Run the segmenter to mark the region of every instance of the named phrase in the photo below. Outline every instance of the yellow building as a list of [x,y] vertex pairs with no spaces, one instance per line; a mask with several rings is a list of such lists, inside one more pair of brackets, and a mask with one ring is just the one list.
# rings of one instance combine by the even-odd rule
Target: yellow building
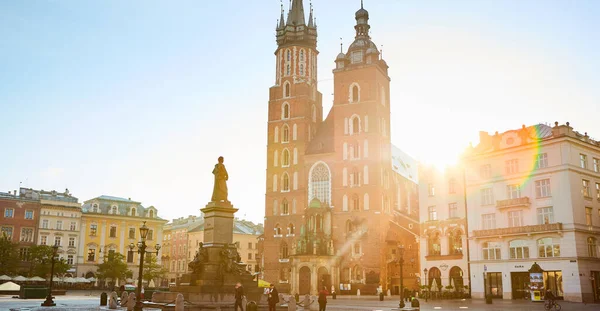
[[[116,252],[123,254],[130,269],[133,273],[133,281],[138,279],[139,255],[136,251],[130,252],[128,247],[131,243],[136,244],[140,240],[139,229],[146,221],[146,226],[150,229],[146,240],[149,250],[153,248],[163,240],[163,226],[167,221],[158,217],[157,209],[153,206],[143,207],[141,203],[128,199],[103,195],[93,199],[85,201],[82,207],[81,232],[80,246],[78,248],[78,258],[77,275],[85,277],[96,277],[97,265],[103,262],[109,253]],[[116,284],[123,284],[126,280],[117,280]],[[161,257],[159,253],[158,259],[159,263]]]

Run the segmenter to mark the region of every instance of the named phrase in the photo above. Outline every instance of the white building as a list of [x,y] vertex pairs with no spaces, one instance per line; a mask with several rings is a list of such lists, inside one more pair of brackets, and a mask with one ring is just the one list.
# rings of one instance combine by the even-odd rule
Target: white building
[[65,260],[71,267],[67,272],[67,276],[77,276],[76,273],[78,263],[77,253],[80,240],[81,205],[78,201],[78,198],[72,196],[67,188],[63,194],[56,191],[46,191],[21,188],[21,195],[28,198],[40,200],[40,215],[39,219],[37,245],[59,245],[58,253],[59,257]]
[[600,237],[600,143],[591,139],[588,135],[576,132],[568,125],[557,124],[553,127],[542,124],[493,135],[481,132],[479,145],[468,150],[464,158],[466,176],[471,285],[473,296],[481,298],[484,294],[483,275],[487,276],[485,293],[506,299],[517,298],[523,295],[529,284],[528,270],[536,261],[544,271],[543,278],[545,289],[566,300],[591,302],[600,298],[600,261],[597,241]]
[[432,292],[441,292],[445,290],[452,292],[469,293],[469,283],[467,243],[467,226],[463,177],[463,170],[459,167],[448,167],[443,172],[431,167],[420,166],[419,171],[419,191],[421,234],[420,239],[420,259],[422,270],[427,269],[427,276],[421,271],[421,285],[431,286]]

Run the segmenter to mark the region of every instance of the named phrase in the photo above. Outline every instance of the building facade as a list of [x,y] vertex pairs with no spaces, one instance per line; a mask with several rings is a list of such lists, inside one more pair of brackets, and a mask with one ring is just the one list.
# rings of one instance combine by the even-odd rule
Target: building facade
[[433,294],[445,291],[464,293],[468,293],[470,288],[467,243],[467,221],[465,199],[464,176],[462,166],[458,165],[454,167],[448,167],[442,171],[430,166],[421,166],[419,172],[420,188],[419,192],[420,198],[421,232],[420,239],[422,268],[427,270],[427,275],[421,270],[422,284],[427,286]]
[[[116,252],[124,255],[129,268],[133,273],[133,279],[138,279],[139,255],[137,251],[129,252],[129,246],[132,242],[135,246],[140,240],[139,228],[145,223],[149,230],[146,240],[149,249],[152,249],[163,240],[163,225],[168,222],[158,216],[158,210],[153,206],[145,207],[139,202],[128,199],[104,195],[85,201],[82,207],[81,232],[81,240],[78,253],[79,263],[77,271],[77,276],[88,277],[96,277],[97,265],[105,260],[110,252]],[[113,280],[118,284],[127,280]],[[161,256],[157,257],[159,264]]]
[[63,192],[37,190],[22,188],[20,190],[22,196],[29,198],[40,200],[40,214],[39,219],[37,245],[59,245],[58,256],[66,261],[70,266],[67,276],[76,276],[78,262],[77,253],[80,242],[80,231],[81,205],[76,197],[69,193],[68,189]]
[[379,286],[386,287],[388,283],[387,266],[388,232],[393,223],[398,188],[394,183],[389,125],[390,112],[388,67],[370,36],[369,13],[362,7],[356,12],[355,39],[346,52],[338,55],[335,61],[334,78],[334,104],[325,119],[323,110],[322,97],[317,84],[317,28],[311,8],[307,23],[302,0],[294,0],[285,19],[283,9],[276,31],[275,85],[270,88],[268,124],[266,204],[264,246],[264,277],[267,281],[278,284],[281,291],[303,294],[314,293],[323,286],[352,294],[359,288],[364,293],[374,293]]
[[483,297],[484,293],[508,299],[521,297],[531,285],[528,271],[536,261],[543,270],[543,292],[552,291],[554,295],[569,301],[581,301],[590,302],[599,300],[600,262],[598,244],[600,237],[600,143],[581,133],[575,131],[568,123],[560,126],[557,121],[553,127],[541,124],[491,135],[481,131],[479,144],[468,149],[464,158],[465,167],[472,293],[474,297]]
[[36,244],[38,223],[40,215],[40,204],[39,199],[28,198],[23,195],[19,194],[15,190],[14,192],[0,193],[0,211],[2,214],[0,227],[1,231],[1,238],[5,237],[15,243],[19,243],[19,254],[21,261],[18,269],[23,271],[23,276],[27,274],[29,266],[27,262],[29,259],[29,247]]
[[164,225],[162,229],[169,233],[163,236],[163,244],[167,244],[167,250],[162,252],[163,260],[167,261],[163,265],[168,269],[167,278],[169,283],[176,283],[183,274],[188,273],[189,267],[188,268],[189,258],[193,251],[189,247],[189,232],[199,226],[203,224],[203,218],[193,215],[189,215],[187,218],[181,217],[170,222]]

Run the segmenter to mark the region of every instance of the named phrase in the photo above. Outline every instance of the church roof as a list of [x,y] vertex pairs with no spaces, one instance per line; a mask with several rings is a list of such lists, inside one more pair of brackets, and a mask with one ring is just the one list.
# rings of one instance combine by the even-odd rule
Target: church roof
[[292,4],[292,6],[288,16],[287,23],[289,25],[306,25],[305,20],[304,9],[302,0],[294,0]]
[[306,152],[307,155],[312,154],[316,154],[331,153],[335,151],[334,142],[334,113],[332,108],[326,119],[319,126],[315,135],[309,145]]

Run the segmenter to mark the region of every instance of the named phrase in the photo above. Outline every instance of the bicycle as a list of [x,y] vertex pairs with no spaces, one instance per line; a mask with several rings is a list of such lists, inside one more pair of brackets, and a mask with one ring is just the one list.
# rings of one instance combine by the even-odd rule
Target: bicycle
[[544,306],[545,310],[552,310],[554,308],[555,311],[559,311],[561,310],[561,306],[555,301],[545,301]]

